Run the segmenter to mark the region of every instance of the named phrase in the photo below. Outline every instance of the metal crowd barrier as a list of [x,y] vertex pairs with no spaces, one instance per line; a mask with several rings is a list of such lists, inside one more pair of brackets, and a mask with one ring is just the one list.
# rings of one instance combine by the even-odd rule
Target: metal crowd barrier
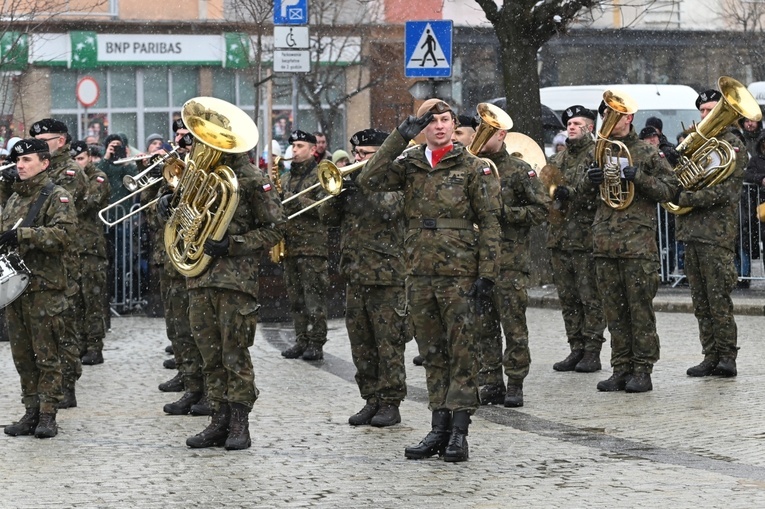
[[[143,310],[147,303],[146,298],[148,294],[148,263],[150,258],[148,237],[148,229],[144,227],[144,213],[137,213],[129,219],[110,228],[106,228],[107,246],[107,251],[109,263],[109,275],[108,284],[110,291],[110,306],[112,314],[118,316],[123,313],[139,312]],[[109,214],[109,219],[120,217],[138,208],[141,204],[134,204],[128,210],[123,206],[116,206]]]

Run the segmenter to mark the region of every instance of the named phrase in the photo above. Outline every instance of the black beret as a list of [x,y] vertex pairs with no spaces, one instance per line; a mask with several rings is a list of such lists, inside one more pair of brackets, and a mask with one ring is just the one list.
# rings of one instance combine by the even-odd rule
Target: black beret
[[565,126],[571,118],[580,117],[587,118],[594,121],[596,118],[596,113],[593,111],[581,105],[573,105],[568,108],[562,113],[561,118],[563,125]]
[[375,129],[365,129],[357,132],[350,138],[350,142],[354,147],[359,146],[381,146],[389,134],[389,133]]
[[27,139],[23,139],[14,144],[9,157],[10,161],[16,162],[18,157],[23,155],[37,153],[45,153],[50,151],[47,142],[33,138],[29,138]]
[[654,127],[650,126],[646,126],[640,131],[639,135],[639,139],[643,140],[644,139],[651,136],[659,136],[659,132]]
[[313,134],[309,133],[299,130],[294,130],[291,134],[287,142],[291,144],[297,141],[302,141],[307,142],[315,145],[317,141],[315,136]]
[[34,137],[41,134],[51,133],[60,134],[64,134],[68,133],[68,127],[62,122],[52,118],[46,118],[32,124],[29,131],[30,136]]
[[663,123],[661,119],[657,117],[650,117],[646,120],[645,125],[646,127],[649,126],[653,127],[659,131],[663,131]]
[[88,145],[83,141],[76,141],[72,143],[70,153],[72,157],[75,157],[82,153],[88,153]]
[[104,143],[104,147],[108,147],[111,142],[114,141],[118,141],[124,146],[125,144],[123,138],[118,134],[110,134],[105,138]]
[[717,102],[722,98],[722,94],[718,91],[713,89],[709,89],[699,94],[698,98],[696,100],[695,104],[697,109],[700,109],[701,104],[709,102]]
[[470,115],[458,115],[458,122],[459,126],[468,127],[475,129],[478,127],[479,123],[475,117]]
[[180,129],[187,129],[184,123],[182,118],[178,118],[173,121],[172,125],[172,129],[174,133],[176,132]]
[[598,115],[602,117],[604,115],[607,108],[607,106],[604,100],[601,100],[601,102],[598,108]]

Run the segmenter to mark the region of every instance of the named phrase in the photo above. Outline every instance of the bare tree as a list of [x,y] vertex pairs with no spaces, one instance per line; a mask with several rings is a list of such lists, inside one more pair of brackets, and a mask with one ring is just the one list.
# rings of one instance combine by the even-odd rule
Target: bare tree
[[765,79],[765,52],[762,47],[763,37],[765,30],[765,0],[722,0],[718,14],[724,22],[734,30],[743,32],[740,43],[737,47],[737,51],[733,52],[732,57],[743,67],[747,70],[746,81],[753,81]]

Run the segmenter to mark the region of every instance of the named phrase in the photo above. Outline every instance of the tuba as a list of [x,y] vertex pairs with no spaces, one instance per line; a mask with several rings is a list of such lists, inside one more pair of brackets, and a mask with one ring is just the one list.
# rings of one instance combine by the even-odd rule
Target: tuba
[[[740,117],[758,121],[762,118],[761,110],[756,100],[744,85],[731,77],[721,76],[718,81],[718,87],[722,95],[717,104],[699,124],[692,127],[687,137],[675,149],[680,155],[680,161],[674,169],[675,173],[684,189],[694,191],[719,184],[729,177],[735,169],[736,155],[732,146],[726,141],[714,138]],[[661,205],[669,212],[680,215],[688,213],[693,207],[681,207],[669,202]]]
[[249,116],[237,107],[220,99],[209,97],[196,97],[186,102],[182,109],[182,120],[196,140],[185,161],[185,169],[178,183],[171,201],[171,215],[165,226],[164,237],[166,251],[173,266],[186,277],[195,277],[205,271],[211,260],[210,256],[204,253],[205,240],[219,241],[223,238],[238,205],[238,182],[234,172],[229,166],[217,164],[224,154],[236,154],[248,152],[257,144],[259,135],[257,127]]
[[[279,166],[282,160],[290,160],[276,155],[273,159],[273,163],[270,169],[270,176],[273,183],[278,194],[281,195],[282,191],[282,185]],[[271,261],[276,264],[280,263],[286,256],[286,245],[284,239],[282,239],[270,249],[269,256]]]
[[[489,139],[499,130],[508,130],[512,128],[513,122],[511,118],[505,111],[498,107],[489,103],[479,103],[476,109],[481,121],[467,150],[470,154],[477,155]],[[499,178],[499,172],[494,162],[487,158],[482,158],[492,169],[493,173]]]
[[[620,91],[606,90],[603,95],[603,100],[607,107],[605,113],[601,127],[598,133],[594,151],[595,164],[604,170],[604,180],[600,186],[600,197],[610,207],[616,210],[623,210],[629,207],[634,198],[634,184],[621,178],[622,165],[619,158],[625,158],[628,166],[633,164],[628,148],[621,142],[608,139],[617,123],[626,115],[633,114],[637,111],[637,104],[631,97]],[[618,149],[618,154],[614,155],[614,149]]]

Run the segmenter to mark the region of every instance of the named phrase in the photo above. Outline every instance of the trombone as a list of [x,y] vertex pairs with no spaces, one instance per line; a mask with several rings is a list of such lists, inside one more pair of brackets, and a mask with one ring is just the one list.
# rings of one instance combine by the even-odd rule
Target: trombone
[[364,167],[368,160],[364,160],[341,168],[339,168],[329,160],[324,160],[319,163],[317,170],[317,175],[319,182],[286,199],[282,203],[286,203],[320,186],[329,194],[329,195],[294,213],[286,218],[289,220],[294,218],[339,195],[343,190],[343,181],[344,177]]

